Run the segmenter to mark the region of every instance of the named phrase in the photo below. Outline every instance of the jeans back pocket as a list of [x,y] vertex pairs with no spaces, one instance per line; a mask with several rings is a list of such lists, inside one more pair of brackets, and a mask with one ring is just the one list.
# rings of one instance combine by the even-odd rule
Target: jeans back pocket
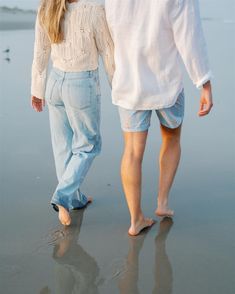
[[82,110],[91,107],[93,93],[94,91],[94,86],[91,78],[87,78],[83,79],[78,79],[70,80],[68,86],[68,103],[71,107]]

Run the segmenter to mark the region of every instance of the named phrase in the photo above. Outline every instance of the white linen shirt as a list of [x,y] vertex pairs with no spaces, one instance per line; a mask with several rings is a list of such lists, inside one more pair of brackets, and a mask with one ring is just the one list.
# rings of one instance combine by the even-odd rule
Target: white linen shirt
[[167,108],[175,104],[177,98],[183,87],[181,63],[181,57],[185,65],[189,75],[195,85],[199,88],[212,77],[208,61],[206,45],[203,33],[200,15],[198,0],[106,0],[106,15],[108,24],[114,43],[114,51],[115,71],[112,86],[112,96],[113,104],[120,106],[127,109],[138,110],[145,110]]

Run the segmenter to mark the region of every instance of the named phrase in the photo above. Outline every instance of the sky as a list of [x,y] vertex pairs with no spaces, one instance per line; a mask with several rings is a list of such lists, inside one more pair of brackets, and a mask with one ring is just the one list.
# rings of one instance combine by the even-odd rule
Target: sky
[[[17,7],[25,9],[35,9],[37,8],[40,1],[41,0],[0,0],[0,6]],[[231,14],[231,18],[234,19],[234,14],[235,0],[223,0],[224,3],[223,10],[227,12],[225,14],[230,16]],[[215,2],[219,0],[200,0],[201,8],[204,8],[201,6],[205,5],[206,6],[204,10],[209,12],[206,14],[210,15],[210,10],[216,9]],[[223,11],[218,11],[217,14],[221,16],[223,16]],[[104,0],[99,0],[99,2],[104,2]]]
[[[40,0],[0,0],[0,6],[16,7],[26,9],[35,9],[37,8],[39,3],[40,3]],[[99,0],[99,2],[105,2],[100,0]]]

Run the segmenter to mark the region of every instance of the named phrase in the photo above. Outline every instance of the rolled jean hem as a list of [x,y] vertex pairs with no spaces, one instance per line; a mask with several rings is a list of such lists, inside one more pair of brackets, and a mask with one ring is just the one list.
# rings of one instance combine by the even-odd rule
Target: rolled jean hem
[[89,202],[87,198],[86,197],[86,202],[84,203],[81,202],[81,205],[77,206],[78,207],[73,207],[70,205],[66,205],[65,203],[58,200],[53,199],[50,203],[53,207],[54,210],[58,212],[59,210],[57,206],[58,205],[62,206],[69,211],[74,210],[78,210],[86,207],[88,203]]

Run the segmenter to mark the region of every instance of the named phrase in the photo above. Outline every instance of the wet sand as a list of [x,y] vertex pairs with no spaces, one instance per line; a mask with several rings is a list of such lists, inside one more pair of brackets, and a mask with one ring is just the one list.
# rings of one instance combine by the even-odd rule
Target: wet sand
[[[51,148],[47,110],[41,114],[34,113],[29,104],[30,90],[30,73],[33,45],[33,31],[0,31],[0,212],[0,284],[4,294],[64,293],[100,293],[104,294],[117,293],[209,294],[233,294],[235,287],[235,218],[234,214],[235,200],[235,124],[233,120],[235,105],[235,85],[234,81],[235,65],[234,55],[235,49],[234,37],[235,25],[230,21],[235,19],[230,0],[215,9],[213,2],[208,0],[202,10],[206,35],[212,68],[214,73],[214,91],[215,107],[211,116],[200,120],[196,115],[199,104],[199,93],[185,75],[186,113],[182,137],[182,160],[171,195],[171,205],[176,213],[174,220],[157,221],[156,225],[149,231],[134,239],[127,235],[129,217],[120,182],[119,165],[123,143],[117,110],[110,102],[110,90],[102,68],[101,72],[102,92],[103,96],[102,117],[103,150],[101,155],[97,158],[83,186],[83,191],[94,198],[94,203],[85,210],[73,213],[73,226],[65,229],[59,224],[55,213],[49,205],[50,198],[56,185],[56,179]],[[158,173],[155,164],[161,141],[157,118],[153,116],[143,168],[143,208],[146,215],[153,217],[156,204],[157,179]],[[9,53],[2,53],[7,48],[11,49]],[[230,20],[222,22],[217,19]]]

